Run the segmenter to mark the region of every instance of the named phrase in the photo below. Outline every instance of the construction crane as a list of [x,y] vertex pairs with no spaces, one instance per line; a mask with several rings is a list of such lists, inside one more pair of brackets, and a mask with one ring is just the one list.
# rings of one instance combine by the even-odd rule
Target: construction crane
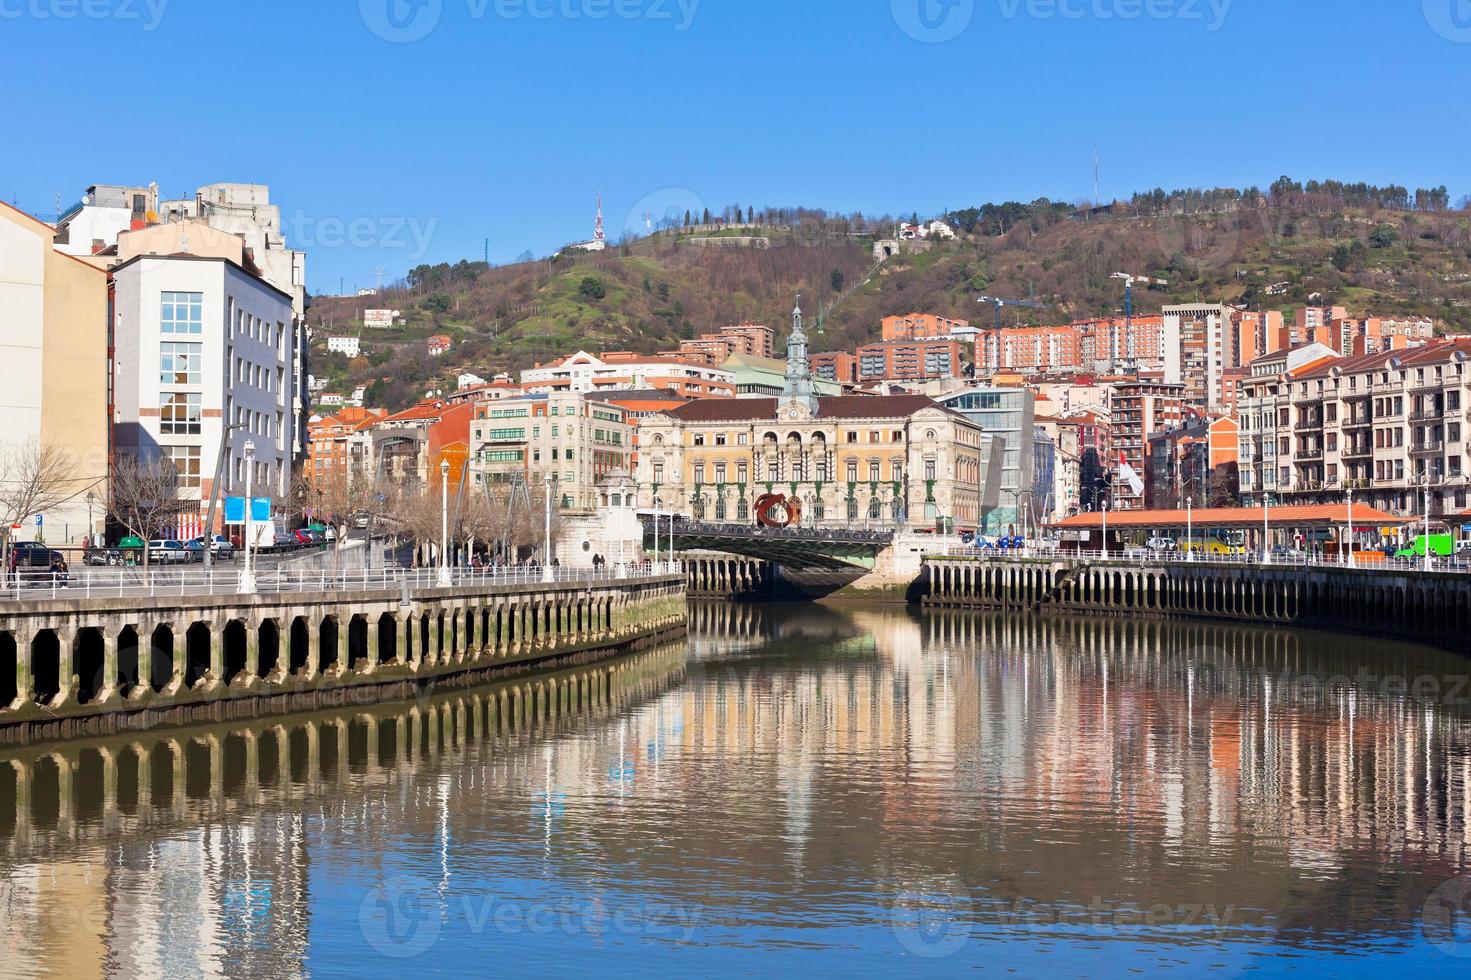
[[1041,303],[1028,300],[1019,300],[1005,299],[987,296],[981,296],[977,302],[984,303],[992,303],[995,307],[995,325],[997,330],[1001,329],[1003,308],[1009,306],[1038,309],[1047,308],[1052,304]]
[[[1123,273],[1115,273],[1109,278],[1117,280],[1123,280],[1125,284],[1125,296],[1126,332],[1129,347],[1128,358],[1131,362],[1135,359],[1134,346],[1134,338],[1132,328],[1132,290],[1136,283],[1148,286],[1167,286],[1169,281],[1145,276],[1139,276]],[[1117,343],[1114,343],[1114,355],[1117,360]]]

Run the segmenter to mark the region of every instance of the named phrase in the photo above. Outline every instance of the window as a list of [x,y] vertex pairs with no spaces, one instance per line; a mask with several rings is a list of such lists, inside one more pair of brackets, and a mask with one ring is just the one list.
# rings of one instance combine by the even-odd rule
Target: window
[[846,475],[848,483],[853,483],[857,482],[858,474],[858,465],[856,460],[849,459],[846,465]]
[[164,334],[202,334],[202,293],[163,292],[161,298],[160,332]]
[[937,479],[937,461],[933,458],[925,458],[925,479],[929,481],[933,481]]
[[162,342],[160,346],[160,385],[202,385],[202,344],[194,343]]
[[652,467],[653,477],[654,484],[662,484],[664,481],[664,466],[662,462],[655,462]]
[[725,484],[727,475],[727,464],[723,462],[715,463],[715,480],[717,484]]
[[878,460],[869,460],[868,465],[868,478],[870,482],[877,482],[881,479],[880,472],[880,464]]
[[696,434],[693,438],[693,445],[699,447],[705,445],[705,436],[701,434]]
[[162,456],[174,465],[178,479],[178,485],[182,488],[199,488],[201,484],[201,448],[197,446],[161,446]]
[[857,520],[858,516],[858,505],[855,499],[849,498],[847,501],[847,520],[851,522]]
[[174,393],[169,396],[162,407],[160,430],[162,434],[187,435],[198,435],[201,431],[201,409],[202,395],[198,393]]
[[743,485],[747,483],[749,475],[748,468],[748,463],[745,461],[739,461],[737,464],[737,482]]
[[704,463],[696,463],[694,466],[694,480],[695,484],[700,485],[704,484],[705,480],[705,467]]

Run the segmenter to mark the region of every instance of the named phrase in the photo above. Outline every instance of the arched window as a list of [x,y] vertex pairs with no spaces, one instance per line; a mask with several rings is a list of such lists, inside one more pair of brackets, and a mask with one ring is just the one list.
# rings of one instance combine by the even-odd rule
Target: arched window
[[895,498],[892,502],[891,508],[892,512],[892,517],[895,522],[903,522],[905,519],[905,509],[903,500],[899,498]]
[[749,520],[749,509],[748,504],[745,498],[740,498],[737,503],[737,520],[744,522]]
[[715,514],[716,520],[723,521],[727,519],[727,507],[725,499],[722,497],[716,500]]
[[847,501],[847,520],[851,522],[858,520],[858,502],[854,499],[850,497]]
[[703,520],[705,516],[705,500],[703,498],[692,501],[692,511],[693,515],[696,520]]
[[875,496],[870,502],[868,513],[869,518],[873,520],[877,520],[881,518],[882,514],[882,509],[880,500]]
[[813,518],[816,522],[825,520],[825,504],[820,495],[814,495],[810,502],[809,508]]

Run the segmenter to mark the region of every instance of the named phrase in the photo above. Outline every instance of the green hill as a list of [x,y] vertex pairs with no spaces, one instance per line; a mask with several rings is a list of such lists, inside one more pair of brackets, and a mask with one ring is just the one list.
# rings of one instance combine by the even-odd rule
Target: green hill
[[[1168,303],[1217,300],[1255,309],[1291,310],[1312,301],[1346,306],[1354,313],[1432,316],[1453,332],[1471,331],[1471,214],[1463,209],[1412,210],[1358,197],[1286,191],[1268,196],[1250,191],[1139,195],[1129,204],[1082,214],[1050,202],[988,206],[948,216],[961,235],[919,254],[901,253],[876,267],[872,248],[889,223],[832,218],[718,230],[674,229],[593,254],[583,253],[494,268],[472,262],[415,269],[404,285],[373,298],[316,298],[309,320],[337,332],[358,331],[363,308],[391,307],[403,311],[408,324],[392,331],[361,331],[368,356],[348,365],[343,358],[315,360],[313,368],[342,384],[386,378],[370,394],[394,409],[462,372],[514,371],[578,349],[657,352],[704,331],[746,320],[771,324],[781,335],[798,292],[810,319],[823,318],[814,349],[849,349],[876,336],[884,315],[922,310],[990,323],[993,308],[976,305],[981,293],[1049,304],[1045,309],[1008,308],[1006,323],[1054,323],[1119,311],[1123,287],[1110,274],[1122,272],[1168,279],[1169,287],[1136,291],[1136,308],[1146,313]],[[444,358],[427,358],[421,340],[434,333],[450,334],[457,346]]]

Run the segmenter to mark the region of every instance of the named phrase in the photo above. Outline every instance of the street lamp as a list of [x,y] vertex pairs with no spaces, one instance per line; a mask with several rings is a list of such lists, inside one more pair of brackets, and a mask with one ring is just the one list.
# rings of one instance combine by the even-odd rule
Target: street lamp
[[449,555],[448,502],[448,481],[450,466],[448,459],[442,459],[440,469],[441,474],[442,520],[442,534],[440,564],[440,571],[437,584],[441,587],[450,587],[452,583],[451,575],[448,563]]
[[1269,512],[1271,501],[1270,495],[1264,492],[1262,496],[1264,515],[1263,564],[1271,564],[1271,554],[1269,520]]
[[[252,559],[254,531],[253,524],[253,477],[255,446],[253,440],[247,440],[243,448],[245,463],[245,471],[244,560],[244,567],[240,578],[238,591],[242,594],[256,594],[257,586]],[[205,543],[205,552],[208,553],[212,542],[207,535]]]
[[1430,514],[1429,498],[1430,472],[1426,469],[1423,479],[1424,536],[1423,541],[1423,552],[1422,569],[1427,572],[1431,570]]
[[1101,551],[1103,560],[1107,560],[1108,556],[1107,525],[1107,515],[1109,508],[1109,501],[1106,497],[1102,504],[1102,530]]
[[660,500],[658,496],[654,496],[653,501],[654,534],[653,551],[653,571],[657,574],[659,567],[659,512]]
[[1187,523],[1186,550],[1186,558],[1187,562],[1194,562],[1193,525],[1193,495],[1186,497]]
[[1353,553],[1353,535],[1352,486],[1348,486],[1347,491],[1347,524],[1345,529],[1344,548],[1344,563],[1350,567],[1354,566]]
[[550,532],[551,532],[551,505],[556,479],[555,473],[548,472],[544,477],[545,493],[545,535],[543,567],[543,582],[551,582],[555,579],[551,562],[552,556]]

